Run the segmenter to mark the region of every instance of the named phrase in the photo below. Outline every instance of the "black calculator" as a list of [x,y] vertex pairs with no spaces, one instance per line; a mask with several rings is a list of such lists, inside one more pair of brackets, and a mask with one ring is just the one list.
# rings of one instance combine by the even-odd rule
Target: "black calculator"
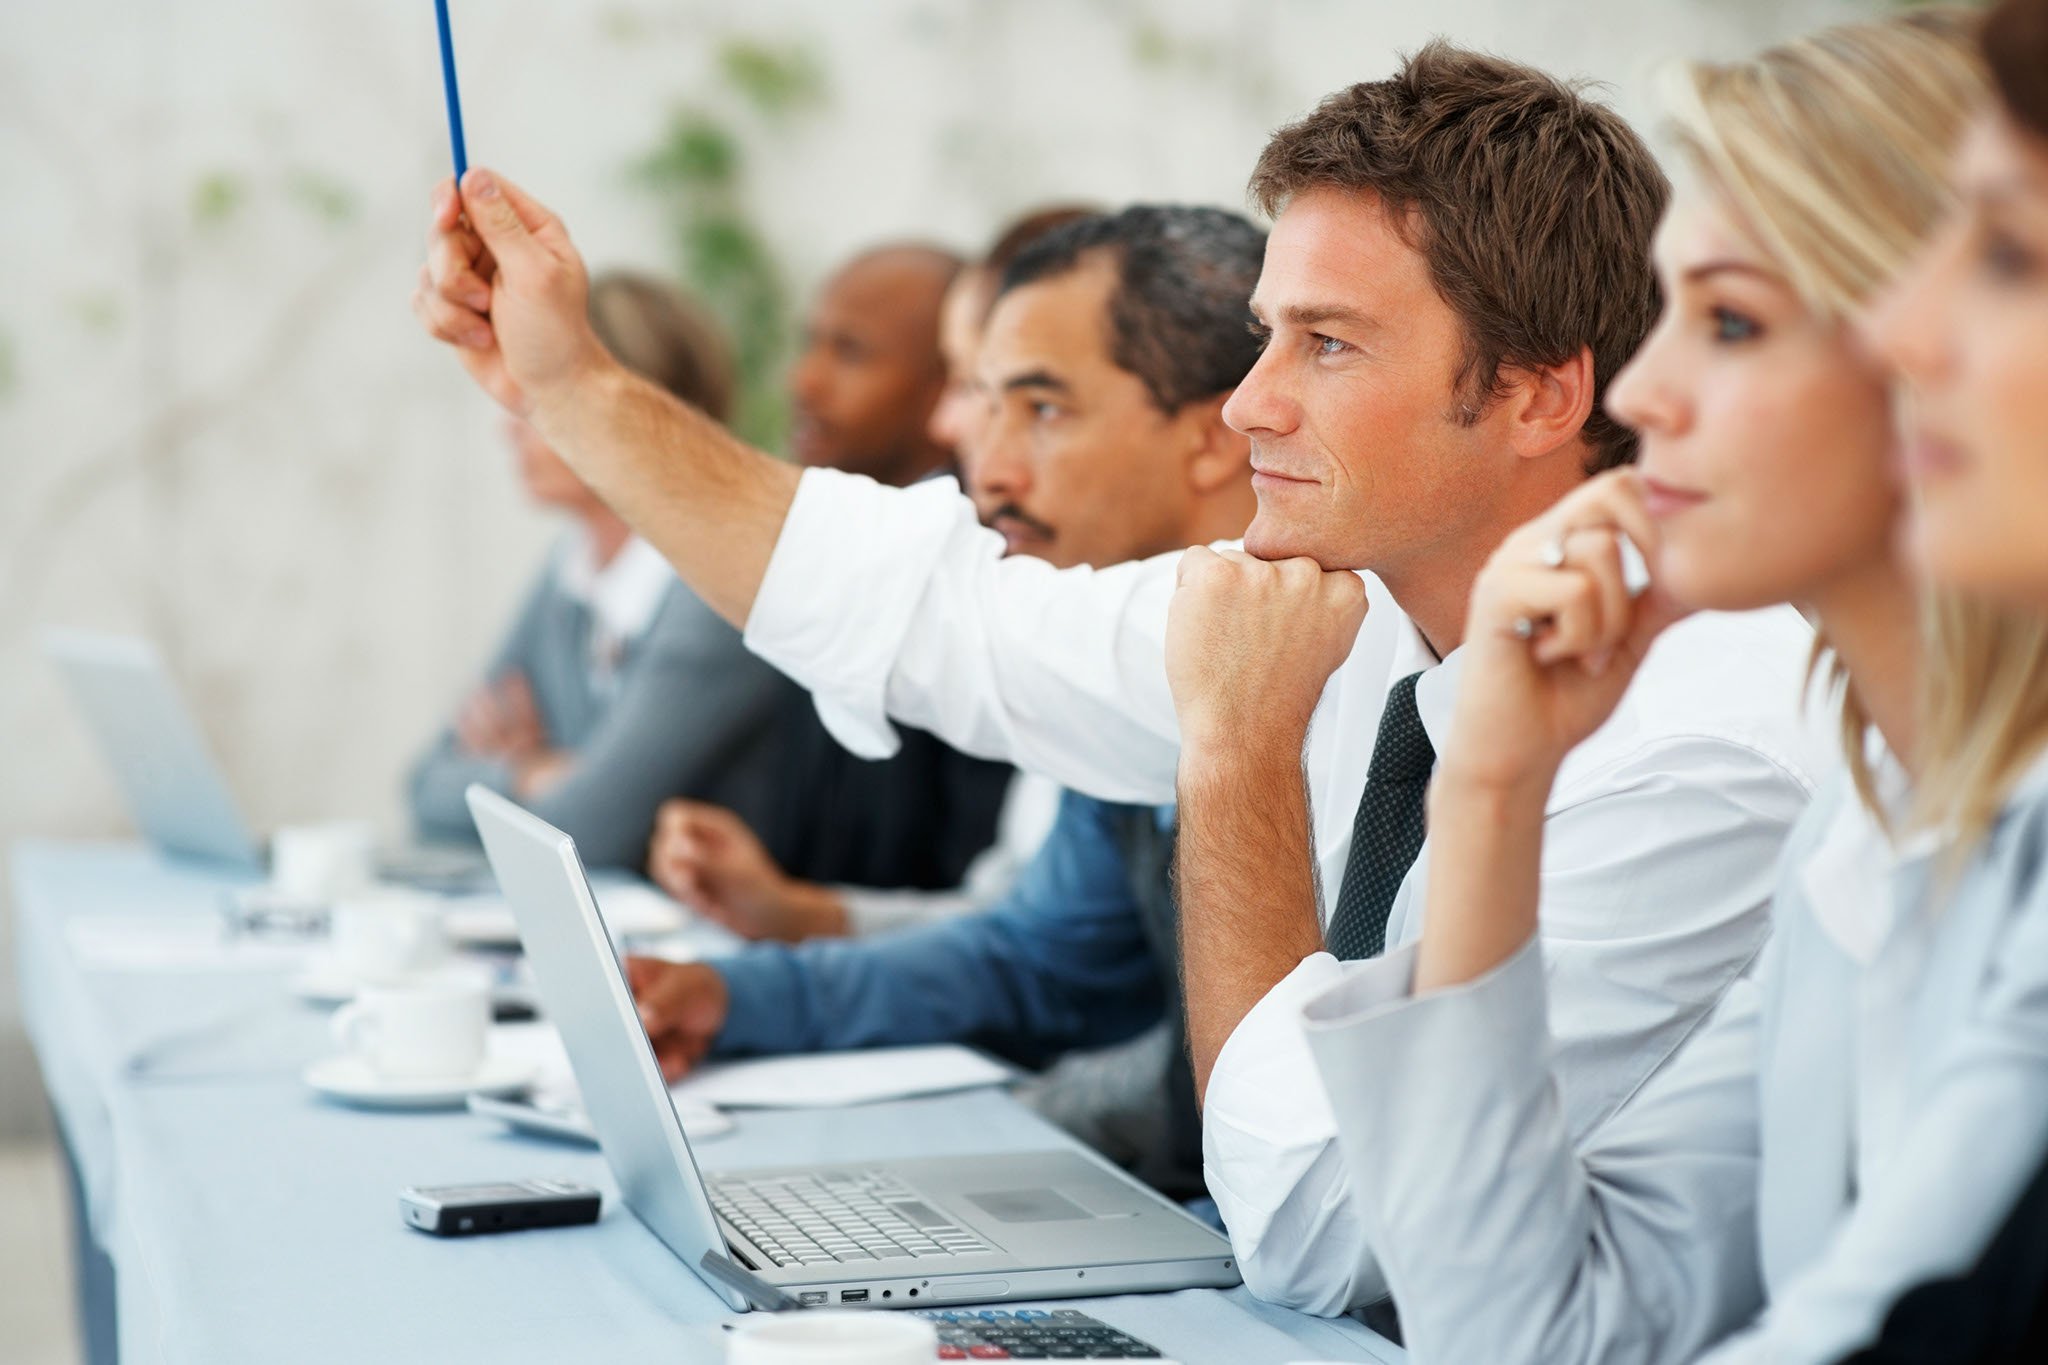
[[1162,1352],[1084,1313],[1072,1310],[962,1310],[922,1310],[915,1314],[933,1321],[939,1335],[938,1359],[945,1360],[1110,1360],[1159,1359]]

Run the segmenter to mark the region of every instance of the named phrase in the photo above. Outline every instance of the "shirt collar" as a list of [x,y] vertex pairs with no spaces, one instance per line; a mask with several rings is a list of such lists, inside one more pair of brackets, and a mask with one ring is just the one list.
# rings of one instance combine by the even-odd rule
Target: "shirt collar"
[[2035,757],[2014,784],[2004,804],[2010,807],[2024,800],[2048,794],[2048,750],[2044,750]]
[[1874,962],[1898,927],[1903,910],[1899,893],[1901,874],[1931,857],[1942,843],[1937,830],[1920,830],[1895,841],[1883,826],[1901,827],[1911,807],[1911,790],[1907,774],[1873,731],[1866,743],[1866,760],[1886,821],[1882,823],[1845,781],[1825,830],[1803,860],[1798,877],[1816,924],[1854,962],[1866,966]]
[[1408,675],[1422,671],[1416,690],[1416,704],[1419,718],[1436,753],[1441,756],[1446,749],[1462,665],[1462,646],[1439,661],[1412,621],[1404,620],[1396,636],[1389,676],[1389,687]]
[[[1855,791],[1844,790],[1830,826],[1801,869],[1802,884],[1819,924],[1853,960],[1868,966],[1896,930],[1905,911],[1892,890],[1904,874],[1929,862],[1957,837],[1952,829],[1920,827],[1889,837]],[[1913,805],[1910,778],[1873,728],[1866,741],[1865,757],[1878,799],[1893,830],[1904,829]],[[2048,789],[2048,753],[2032,762],[2007,798],[2006,808]]]
[[589,609],[605,636],[620,642],[637,639],[651,624],[675,578],[672,570],[657,550],[637,536],[631,537],[602,569],[596,565],[594,548],[587,530],[573,532],[557,563],[557,583],[565,595]]

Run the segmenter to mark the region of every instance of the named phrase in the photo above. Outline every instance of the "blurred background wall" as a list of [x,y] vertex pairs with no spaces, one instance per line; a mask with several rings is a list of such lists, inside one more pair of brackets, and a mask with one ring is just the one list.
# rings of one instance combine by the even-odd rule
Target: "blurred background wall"
[[[108,774],[35,648],[39,626],[72,623],[147,634],[183,682],[251,815],[261,824],[362,813],[398,833],[401,768],[476,668],[554,529],[518,498],[494,413],[409,316],[430,184],[448,171],[431,4],[421,0],[11,0],[0,6],[0,845],[28,835],[121,836],[128,830]],[[919,236],[973,251],[1009,213],[1047,199],[1243,202],[1242,182],[1267,132],[1337,86],[1387,73],[1397,53],[1438,34],[1598,81],[1639,125],[1653,122],[1655,68],[1675,55],[1735,56],[1780,36],[1872,10],[1881,0],[1435,0],[745,0],[453,0],[471,155],[517,178],[562,213],[592,264],[634,264],[695,277],[736,313],[755,363],[754,429],[775,432],[775,361],[794,307],[837,258],[878,237]],[[7,914],[0,914],[0,1137],[36,1132],[44,1113],[19,1026]]]

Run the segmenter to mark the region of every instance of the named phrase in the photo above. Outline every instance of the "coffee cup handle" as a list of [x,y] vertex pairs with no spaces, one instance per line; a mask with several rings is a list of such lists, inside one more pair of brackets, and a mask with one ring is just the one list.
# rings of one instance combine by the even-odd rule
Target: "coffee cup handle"
[[375,1029],[377,1022],[376,1016],[365,1009],[360,1002],[351,1002],[337,1011],[331,1020],[330,1029],[335,1042],[345,1051],[353,1053],[367,1050],[370,1042],[370,1033]]

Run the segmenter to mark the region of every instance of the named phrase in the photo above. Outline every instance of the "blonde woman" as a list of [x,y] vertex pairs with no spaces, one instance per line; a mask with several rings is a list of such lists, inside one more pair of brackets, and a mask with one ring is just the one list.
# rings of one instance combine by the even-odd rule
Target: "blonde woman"
[[2048,609],[2048,1],[2007,0],[1987,20],[1985,48],[2000,99],[1973,125],[1956,161],[1957,211],[1885,310],[1876,329],[1879,346],[1912,390],[1908,469],[1918,498],[1912,536],[1930,576],[1947,583]]
[[[2005,0],[1986,20],[1984,46],[1999,99],[1970,130],[1955,171],[1959,202],[1946,227],[1882,310],[1872,330],[1879,350],[1912,389],[1908,468],[1916,493],[1912,545],[1927,573],[1942,581],[2040,608],[2048,607],[2048,0]],[[1984,1255],[1966,1274],[1922,1285],[1897,1303],[1877,1344],[1854,1358],[1865,1365],[2048,1360],[2048,1163],[2043,1163]],[[2048,728],[2048,689],[2039,689],[2011,714],[2035,733]]]
[[[1715,1360],[1826,1361],[1872,1337],[1897,1289],[1972,1258],[2033,1165],[2048,1126],[2048,896],[2013,909],[2048,808],[1996,816],[2027,740],[1995,705],[1954,726],[1924,705],[1919,673],[1999,698],[2048,686],[2048,661],[2032,628],[1944,608],[1931,635],[1916,628],[1916,587],[1897,550],[1886,377],[1857,345],[1850,323],[1905,262],[1943,209],[1947,151],[1982,88],[1966,19],[1923,13],[1828,31],[1734,66],[1692,67],[1673,111],[1690,176],[1658,235],[1665,315],[1608,402],[1643,437],[1641,470],[1599,478],[1506,541],[1474,587],[1457,711],[1430,795],[1428,908],[1420,944],[1361,967],[1307,1008],[1305,1024],[1334,1103],[1353,1182],[1415,1358],[1423,1362],[1687,1361],[1716,1341]],[[1782,861],[1765,959],[1582,1150],[1567,1135],[1550,1056],[1537,890],[1546,806],[1559,765],[1610,714],[1660,629],[1688,609],[1745,609],[1796,601],[1816,619],[1840,676],[1848,763],[1792,834]],[[1647,556],[1653,586],[1629,595],[1622,533]]]

